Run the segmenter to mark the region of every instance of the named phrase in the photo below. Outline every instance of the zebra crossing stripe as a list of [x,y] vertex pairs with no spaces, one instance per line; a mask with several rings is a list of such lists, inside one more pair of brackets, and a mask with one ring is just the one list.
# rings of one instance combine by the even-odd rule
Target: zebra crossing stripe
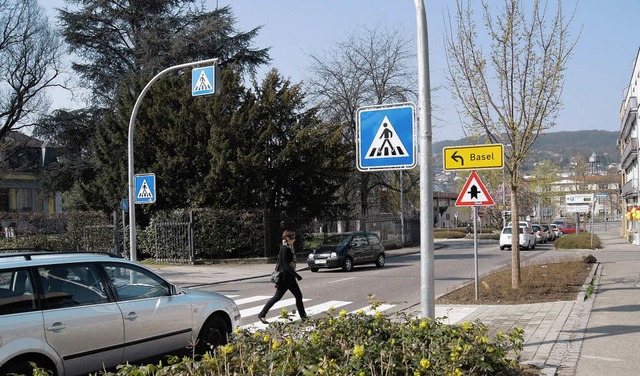
[[241,305],[255,302],[257,301],[266,300],[272,297],[270,296],[263,296],[257,295],[259,296],[254,296],[247,298],[234,300],[237,305]]
[[394,307],[395,307],[395,304],[380,304],[376,309],[372,309],[372,308],[373,307],[369,306],[350,312],[350,314],[356,314],[360,312],[361,311],[363,311],[365,315],[373,315],[377,312],[380,312],[385,311]]
[[[327,311],[332,308],[338,308],[351,303],[346,301],[329,301],[324,303],[304,308],[308,316],[311,316],[323,313]],[[242,325],[241,328],[252,329],[262,329],[267,327],[268,325],[264,324],[259,321],[250,324]],[[287,300],[278,302],[272,309],[279,305],[278,303],[283,302],[282,306],[276,308],[281,308],[283,306],[291,305],[295,306],[295,299],[287,299]],[[266,318],[272,322],[283,322],[287,319],[281,319],[279,313],[277,317],[271,318]],[[297,313],[290,318],[294,321],[300,320],[299,313],[295,312]],[[255,313],[256,315],[261,310],[260,306]],[[241,316],[244,317],[243,312],[241,310]],[[283,303],[290,303],[286,304]]]
[[[284,299],[279,301],[271,308],[271,312],[276,312],[273,310],[277,310],[279,316],[280,312],[279,309],[284,307],[291,306],[295,306],[295,298],[290,298],[288,299]],[[259,314],[258,313],[262,310],[263,306],[257,306],[241,310],[240,311],[241,317],[246,317]],[[311,299],[303,299],[305,302]]]

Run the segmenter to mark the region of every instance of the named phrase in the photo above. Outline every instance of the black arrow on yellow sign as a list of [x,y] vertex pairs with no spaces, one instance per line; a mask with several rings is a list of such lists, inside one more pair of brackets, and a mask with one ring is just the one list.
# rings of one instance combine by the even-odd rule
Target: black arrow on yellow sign
[[458,162],[462,165],[460,166],[464,166],[464,158],[461,156],[457,155],[457,150],[451,155],[451,159],[455,161],[456,162]]

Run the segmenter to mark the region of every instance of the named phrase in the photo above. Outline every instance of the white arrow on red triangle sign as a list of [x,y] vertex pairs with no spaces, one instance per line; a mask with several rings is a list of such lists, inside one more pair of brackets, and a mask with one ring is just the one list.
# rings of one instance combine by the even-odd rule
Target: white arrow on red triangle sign
[[484,185],[475,171],[472,171],[468,179],[458,197],[455,206],[490,206],[495,204],[495,203]]

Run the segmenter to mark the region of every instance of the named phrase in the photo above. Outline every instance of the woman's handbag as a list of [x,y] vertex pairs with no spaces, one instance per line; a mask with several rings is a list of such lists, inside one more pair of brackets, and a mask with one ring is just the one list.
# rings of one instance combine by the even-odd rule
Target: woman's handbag
[[283,271],[281,271],[280,264],[280,254],[278,254],[278,258],[276,264],[275,269],[271,274],[270,278],[271,282],[277,285],[281,280],[282,278]]
[[270,278],[272,283],[278,284],[280,282],[281,278],[282,272],[278,270],[275,270],[275,271],[271,273],[271,277]]

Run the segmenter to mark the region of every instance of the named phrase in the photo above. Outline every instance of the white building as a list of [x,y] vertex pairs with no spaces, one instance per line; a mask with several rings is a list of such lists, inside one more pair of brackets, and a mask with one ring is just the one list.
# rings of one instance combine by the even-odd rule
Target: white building
[[[618,141],[618,147],[621,153],[621,205],[624,211],[635,206],[639,206],[638,190],[640,178],[640,166],[638,160],[638,140],[640,137],[638,123],[638,98],[640,95],[640,49],[636,58],[633,62],[632,73],[629,84],[624,93],[624,97],[621,105],[620,114],[621,123],[620,128],[620,135]],[[624,236],[631,227],[632,223],[623,218],[623,223],[622,230]]]

